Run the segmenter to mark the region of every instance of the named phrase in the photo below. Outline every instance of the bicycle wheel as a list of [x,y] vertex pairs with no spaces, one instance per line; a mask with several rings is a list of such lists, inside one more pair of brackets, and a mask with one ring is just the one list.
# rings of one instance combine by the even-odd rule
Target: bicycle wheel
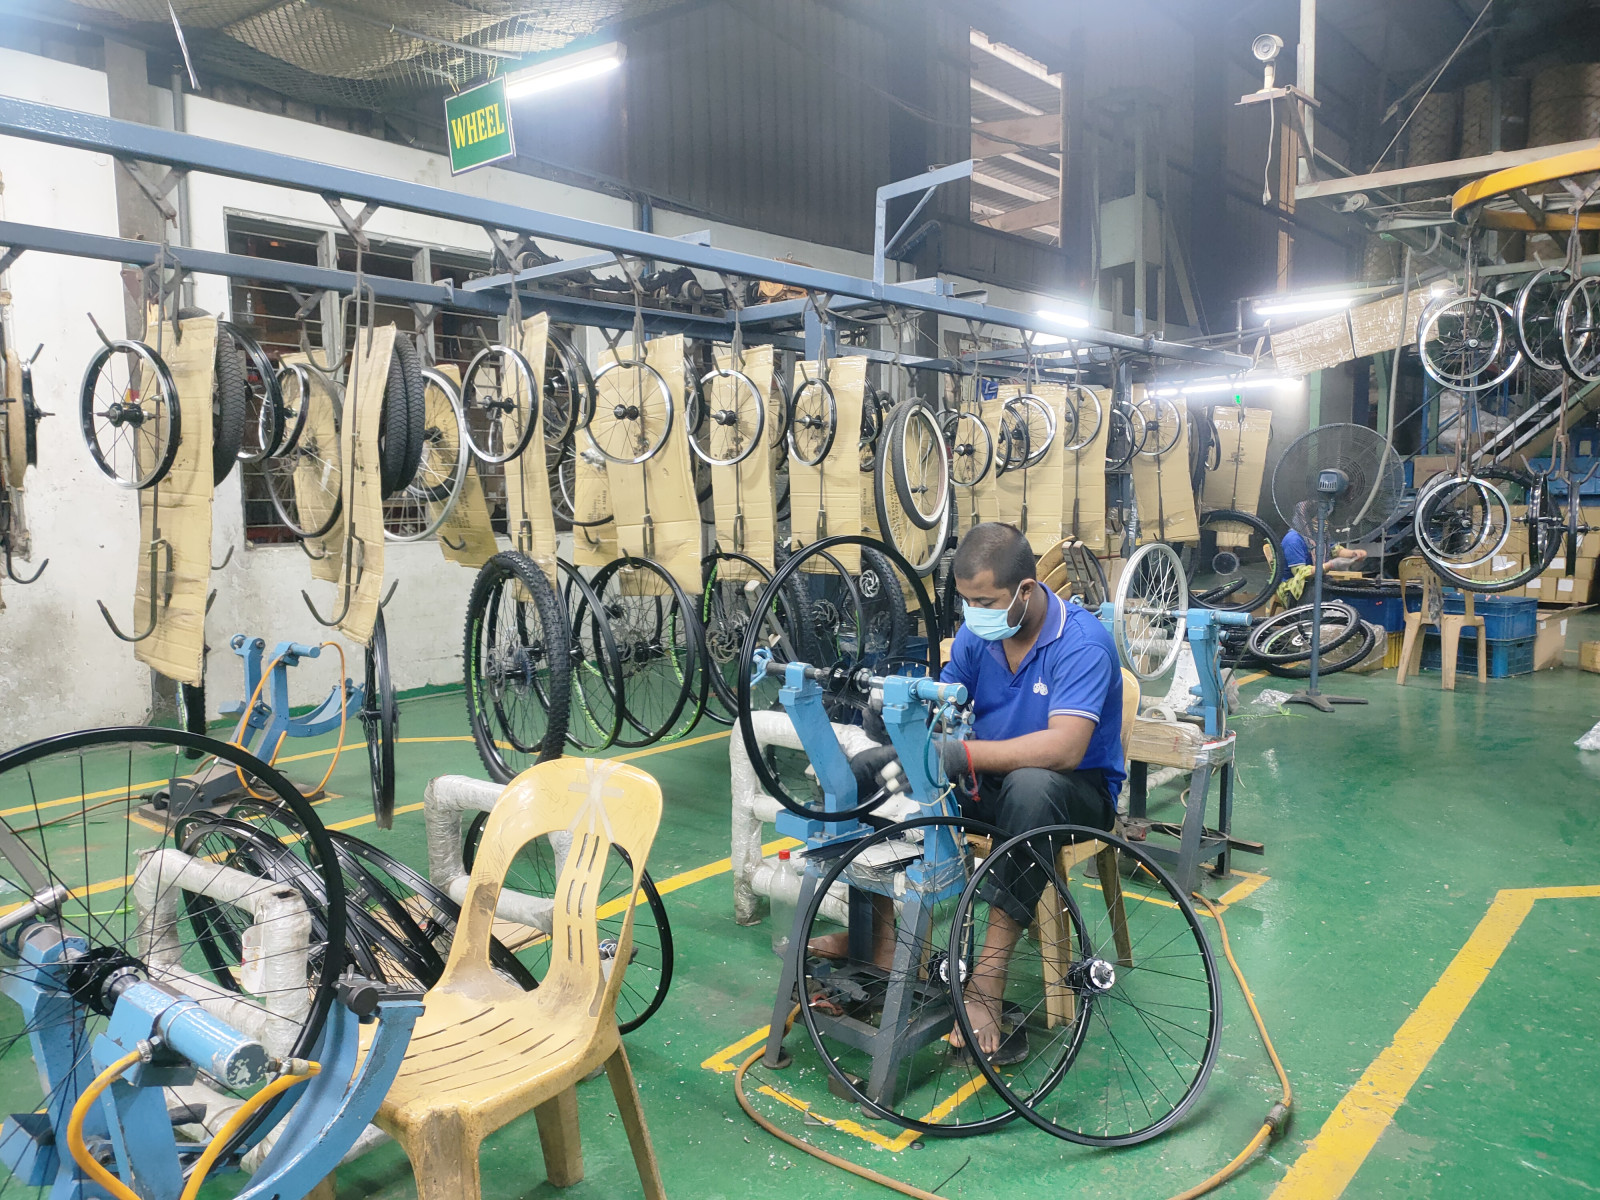
[[[1249,642],[1249,652],[1264,662],[1280,664],[1297,662],[1310,658],[1314,624],[1312,604],[1305,604],[1268,618],[1252,630]],[[1362,623],[1356,611],[1350,606],[1340,601],[1325,600],[1321,608],[1321,652],[1327,654],[1357,635]]]
[[[1014,1119],[1018,1112],[983,1083],[977,1063],[948,1043],[954,1020],[951,983],[973,962],[972,946],[954,938],[959,900],[973,865],[973,839],[991,840],[999,831],[967,817],[924,817],[888,826],[856,841],[826,869],[812,895],[793,953],[801,954],[800,1005],[803,1022],[837,1090],[878,1117],[934,1137],[961,1137],[990,1131]],[[873,926],[847,941],[833,905],[823,906],[834,886],[848,890],[857,919]],[[924,855],[937,855],[937,869],[927,869]]]
[[865,547],[861,549],[861,569],[855,580],[863,618],[857,657],[860,662],[877,666],[904,657],[912,623],[907,608],[905,591],[894,567],[886,556],[875,548]]
[[929,530],[942,522],[949,503],[950,460],[947,447],[932,410],[920,401],[909,401],[892,414],[888,423],[889,465],[896,498],[907,519],[918,529]]
[[835,439],[838,421],[838,407],[834,393],[825,379],[807,377],[795,391],[790,401],[788,424],[788,442],[791,455],[805,466],[816,466],[825,458]]
[[1473,578],[1464,573],[1468,568],[1457,569],[1429,558],[1429,565],[1449,585],[1467,590],[1485,593],[1502,593],[1520,588],[1544,572],[1560,550],[1562,521],[1555,509],[1545,477],[1503,468],[1481,468],[1480,476],[1495,487],[1510,506],[1510,527],[1521,526],[1527,548],[1525,566],[1513,576],[1499,578]]
[[[652,560],[625,556],[605,566],[590,583],[616,644],[620,661],[625,725],[616,740],[617,746],[638,747],[685,734],[700,717],[707,699],[710,680],[702,670],[702,636],[693,607],[674,578]],[[579,619],[589,619],[588,602],[580,602]]]
[[1530,277],[1518,291],[1513,307],[1517,339],[1523,353],[1530,363],[1546,371],[1563,370],[1561,332],[1558,315],[1562,298],[1572,281],[1571,273],[1562,268],[1544,268]]
[[470,362],[462,378],[461,394],[466,423],[468,445],[474,454],[485,463],[502,464],[522,453],[532,436],[538,420],[539,396],[531,367],[521,353],[507,345],[494,345],[479,351]]
[[543,431],[547,445],[560,444],[568,440],[579,425],[586,425],[594,404],[593,382],[589,375],[586,363],[568,338],[558,330],[552,328],[548,331],[542,404]]
[[1170,452],[1176,445],[1182,434],[1184,418],[1183,413],[1171,399],[1147,392],[1134,406],[1138,421],[1142,424],[1144,433],[1137,454],[1157,460]]
[[237,454],[240,462],[259,462],[277,452],[285,433],[283,402],[279,389],[278,376],[270,360],[255,339],[229,322],[218,321],[219,353],[223,351],[226,337],[243,373],[246,392],[246,404],[240,445]]
[[748,555],[718,550],[702,559],[702,589],[700,619],[705,634],[706,664],[714,694],[726,716],[718,722],[730,724],[737,709],[737,677],[740,649],[752,623],[765,623],[768,627],[763,636],[770,640],[796,638],[804,627],[807,605],[804,590],[798,578],[777,598],[772,609],[761,615],[754,605],[772,576],[770,571]]
[[1183,553],[1191,601],[1199,606],[1227,611],[1251,612],[1263,605],[1283,581],[1286,571],[1282,550],[1270,527],[1254,515],[1232,510],[1213,510],[1200,517],[1200,540],[1185,547]]
[[[140,727],[111,727],[45,738],[0,755],[0,879],[10,919],[19,923],[5,935],[12,956],[24,945],[45,956],[64,939],[74,939],[83,952],[43,970],[55,998],[30,1021],[12,1013],[0,1042],[0,1077],[7,1081],[7,1103],[18,1112],[62,1113],[84,1083],[80,1058],[107,1027],[118,984],[130,971],[210,1006],[221,1000],[230,1025],[261,1041],[271,1056],[313,1057],[343,964],[343,885],[331,867],[315,872],[322,890],[339,903],[315,946],[299,906],[258,903],[259,893],[248,880],[232,891],[226,865],[189,856],[169,840],[166,809],[192,765],[185,754],[194,750],[240,771],[247,784],[280,800],[297,818],[297,836],[321,862],[332,863],[331,844],[313,809],[278,771],[235,746],[182,731]],[[213,893],[216,910],[238,916],[259,935],[261,950],[225,960],[220,975],[202,945],[210,926],[194,922],[182,893]],[[266,1112],[223,1140],[226,1154],[272,1119]],[[208,1076],[204,1085],[232,1100],[242,1100],[247,1091]],[[43,896],[44,905],[30,921],[13,901]],[[278,956],[272,972],[259,970],[262,955]],[[265,828],[262,835],[291,837],[290,831]]]
[[1564,292],[1558,305],[1556,322],[1561,363],[1571,375],[1588,383],[1600,378],[1600,328],[1600,276],[1585,276],[1573,282]]
[[1145,431],[1142,423],[1132,418],[1124,406],[1115,404],[1110,410],[1106,457],[1108,474],[1125,470],[1134,457],[1143,449]]
[[90,455],[101,471],[121,487],[142,490],[162,481],[172,466],[182,432],[180,400],[170,372],[161,357],[141,342],[126,340],[105,344],[90,359],[80,391],[80,424]]
[[[238,343],[226,322],[218,321],[214,354],[214,376],[212,393],[213,435],[212,456],[213,486],[220,486],[240,459],[246,435],[246,427],[252,416],[251,394],[247,383],[245,363]],[[198,310],[183,310],[206,316]]]
[[[1128,1146],[1149,1140],[1171,1129],[1194,1106],[1215,1064],[1222,1026],[1221,991],[1211,950],[1188,897],[1145,851],[1105,831],[1065,824],[1024,833],[993,849],[968,879],[950,926],[949,958],[954,962],[965,947],[976,947],[963,987],[952,990],[956,1022],[966,1045],[973,1045],[977,1021],[1002,1032],[1001,1054],[972,1057],[991,1089],[1037,1127],[1065,1140],[1097,1147]],[[997,948],[1015,942],[1008,961]]]
[[299,431],[291,440],[286,438],[287,449],[267,461],[266,480],[269,496],[282,523],[299,538],[317,538],[328,534],[337,524],[342,513],[342,464],[339,447],[342,407],[339,395],[333,389],[300,391]]
[[562,583],[561,597],[570,621],[572,672],[566,739],[576,749],[593,753],[610,747],[621,730],[624,708],[621,660],[607,620],[603,619],[601,606],[589,583],[574,566],[564,560],[557,560]]
[[[1369,622],[1361,621],[1353,636],[1330,650],[1324,650],[1319,659],[1319,677],[1334,674],[1360,664],[1372,653],[1380,636],[1387,637],[1386,632]],[[1284,663],[1262,661],[1262,667],[1275,676],[1290,678],[1309,678],[1311,665],[1308,657],[1299,661]]]
[[302,364],[294,363],[282,366],[277,372],[275,385],[278,397],[282,423],[282,433],[279,441],[267,457],[291,454],[297,444],[306,422],[311,385],[309,368]]
[[1456,390],[1473,391],[1487,387],[1493,366],[1500,355],[1506,334],[1501,308],[1486,296],[1475,295],[1455,298],[1433,306],[1425,313],[1418,334],[1419,353],[1425,370],[1439,384]]
[[1487,561],[1503,547],[1509,535],[1511,517],[1510,508],[1504,497],[1493,484],[1478,476],[1441,475],[1428,483],[1417,500],[1414,527],[1419,547],[1429,560],[1455,569],[1468,569]]
[[[618,996],[616,1010],[619,1032],[629,1033],[643,1025],[660,1008],[669,991],[674,969],[674,945],[666,908],[649,872],[643,872],[639,889],[643,902],[635,905],[632,952]],[[614,843],[596,899],[598,953],[608,975],[614,967],[632,885],[632,864],[625,851]],[[513,857],[505,876],[505,891],[548,901],[555,893],[560,870],[557,860],[570,851],[570,835],[552,834],[529,841]],[[508,945],[524,972],[535,982],[546,976],[552,951],[549,918],[535,918],[532,924],[502,918],[502,927],[517,930],[509,935]],[[489,814],[480,812],[469,825],[463,847],[463,861],[470,872]]]
[[1176,661],[1186,634],[1189,601],[1186,575],[1175,552],[1167,544],[1156,542],[1140,547],[1128,561],[1117,584],[1112,631],[1123,663],[1142,680],[1153,680],[1165,674]]
[[410,484],[384,502],[385,538],[397,542],[423,541],[435,536],[452,512],[465,481],[470,458],[465,435],[465,419],[458,393],[449,378],[430,368],[421,372],[424,390],[424,412],[419,460]]
[[699,378],[700,393],[704,398],[703,419],[691,433],[689,444],[696,457],[709,466],[732,466],[746,460],[760,443],[766,420],[766,404],[754,382],[742,372],[735,369],[715,368]]
[[986,477],[993,463],[995,453],[993,435],[981,418],[972,412],[952,410],[944,414],[941,424],[950,464],[950,480],[955,487],[972,488]]
[[[675,405],[670,386],[660,373],[646,361],[616,358],[595,374],[597,402],[585,429],[590,442],[609,461],[626,465],[637,465],[655,456],[665,444],[671,432],[675,414]],[[606,379],[615,372],[627,372],[607,384]]]
[[467,608],[464,641],[466,697],[474,741],[490,777],[505,784],[528,765],[558,757],[565,742],[571,672],[570,630],[551,582],[533,560],[515,551],[502,551],[489,559],[476,577]]
[[1092,389],[1079,385],[1070,385],[1067,394],[1068,403],[1073,415],[1073,436],[1067,439],[1066,450],[1076,452],[1086,448],[1098,437],[1104,417],[1104,409],[1098,396]]
[[1002,409],[1000,441],[1011,445],[1003,455],[1006,470],[1025,469],[1038,464],[1048,452],[1056,436],[1058,424],[1055,410],[1039,398],[1029,392],[1007,399]]
[[392,828],[395,791],[395,751],[398,733],[398,709],[390,671],[385,622],[381,607],[376,615],[371,638],[365,649],[365,683],[362,708],[359,714],[368,752],[373,809],[378,829]]

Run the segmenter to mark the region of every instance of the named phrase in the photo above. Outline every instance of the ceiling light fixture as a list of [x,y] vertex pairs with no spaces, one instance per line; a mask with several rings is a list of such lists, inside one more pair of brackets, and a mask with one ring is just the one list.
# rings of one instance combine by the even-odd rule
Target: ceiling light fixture
[[1086,329],[1091,327],[1091,322],[1084,317],[1063,311],[1046,309],[1038,309],[1035,315],[1046,320],[1051,321],[1063,327],[1073,329]]
[[1152,396],[1169,397],[1181,395],[1196,395],[1219,392],[1238,391],[1299,385],[1303,381],[1298,377],[1265,376],[1247,378],[1195,381],[1151,389]]
[[1309,295],[1299,297],[1256,301],[1252,305],[1253,311],[1260,316],[1333,311],[1349,308],[1356,298],[1349,295]]
[[611,42],[583,50],[550,58],[506,76],[506,94],[509,99],[517,99],[548,91],[613,71],[621,66],[625,58],[625,47],[619,42]]

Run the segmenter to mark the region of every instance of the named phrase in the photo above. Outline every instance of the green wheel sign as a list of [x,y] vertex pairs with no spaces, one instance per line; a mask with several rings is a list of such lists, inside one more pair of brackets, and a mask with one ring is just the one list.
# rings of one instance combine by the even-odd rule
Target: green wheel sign
[[445,99],[445,109],[452,174],[458,174],[512,156],[515,152],[510,113],[503,77]]

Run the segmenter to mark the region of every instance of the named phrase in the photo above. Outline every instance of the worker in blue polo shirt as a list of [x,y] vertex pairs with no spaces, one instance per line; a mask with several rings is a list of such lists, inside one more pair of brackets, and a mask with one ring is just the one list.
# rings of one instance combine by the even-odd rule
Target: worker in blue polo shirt
[[[1072,824],[1110,830],[1114,821],[1116,797],[1125,774],[1121,742],[1122,676],[1113,640],[1095,614],[1054,594],[1036,578],[1036,558],[1023,533],[1009,524],[985,523],[973,527],[958,544],[951,573],[963,604],[963,622],[940,678],[967,686],[974,714],[972,739],[942,742],[944,771],[958,786],[963,814],[991,824],[1009,836],[1050,825]],[[998,862],[989,882],[990,913],[983,950],[967,982],[968,1009],[981,1052],[999,1065],[1026,1055],[1025,1039],[1003,1032],[1001,1003],[1011,951],[1031,920],[1045,881],[1036,873],[1008,871]],[[861,787],[868,788],[894,752],[887,746],[857,754],[851,761]],[[951,1033],[952,1046],[963,1045],[959,1029]]]

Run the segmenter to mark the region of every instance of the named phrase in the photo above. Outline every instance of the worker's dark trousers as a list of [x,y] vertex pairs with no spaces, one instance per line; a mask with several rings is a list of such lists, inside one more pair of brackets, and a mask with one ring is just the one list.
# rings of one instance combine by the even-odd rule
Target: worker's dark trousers
[[[1002,776],[987,774],[980,776],[978,796],[963,801],[963,814],[998,827],[1008,837],[1047,826],[1067,824],[1110,830],[1114,824],[1115,804],[1101,768],[1062,772],[1040,768],[1020,768]],[[1055,857],[1041,841],[1037,858],[1022,844],[993,865],[985,882],[984,894],[989,903],[1000,907],[1024,928],[1032,922],[1037,903],[1051,875],[1045,864]]]

